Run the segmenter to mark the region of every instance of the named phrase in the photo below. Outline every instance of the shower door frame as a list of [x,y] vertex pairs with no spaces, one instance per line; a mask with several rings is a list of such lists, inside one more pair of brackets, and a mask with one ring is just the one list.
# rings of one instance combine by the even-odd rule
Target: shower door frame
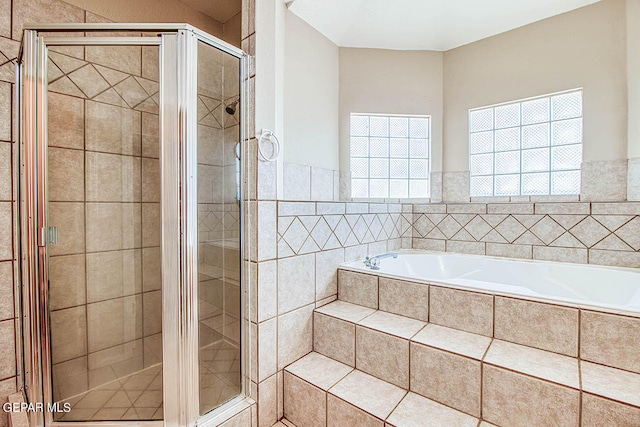
[[[120,24],[49,24],[25,26],[16,74],[16,92],[19,105],[19,163],[20,213],[16,239],[20,253],[20,315],[21,337],[24,342],[22,358],[22,380],[28,402],[53,403],[51,361],[51,343],[48,301],[48,259],[47,130],[47,46],[159,46],[159,133],[161,184],[161,230],[163,381],[163,421],[73,421],[73,425],[128,426],[195,426],[217,425],[218,420],[245,408],[254,402],[249,396],[252,373],[249,369],[250,341],[248,337],[250,313],[250,290],[244,224],[248,224],[245,209],[244,175],[248,170],[249,149],[247,142],[247,56],[243,51],[188,24]],[[240,252],[241,272],[240,313],[241,391],[236,397],[203,415],[199,413],[198,282],[198,135],[197,110],[198,42],[204,43],[240,60],[240,183]],[[71,422],[54,421],[51,413],[29,412],[30,425],[65,426]],[[127,36],[89,37],[81,33],[101,31],[158,32],[157,37]],[[56,37],[55,32],[79,32],[78,36]]]

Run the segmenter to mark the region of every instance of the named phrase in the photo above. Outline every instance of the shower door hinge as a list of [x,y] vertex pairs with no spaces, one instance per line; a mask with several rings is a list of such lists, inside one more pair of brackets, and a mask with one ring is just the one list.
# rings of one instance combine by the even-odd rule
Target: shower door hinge
[[40,233],[38,246],[43,247],[49,244],[57,244],[58,238],[58,231],[57,227],[43,227],[40,229]]

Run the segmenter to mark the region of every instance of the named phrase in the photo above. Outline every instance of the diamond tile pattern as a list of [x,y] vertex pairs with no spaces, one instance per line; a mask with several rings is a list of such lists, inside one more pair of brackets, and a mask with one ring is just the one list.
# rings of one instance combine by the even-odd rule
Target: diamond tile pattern
[[50,91],[88,99],[141,111],[158,113],[158,106],[159,87],[157,82],[140,77],[126,74],[119,71],[85,61],[56,52],[49,52],[49,73],[48,78]]
[[[414,213],[410,231],[406,233],[415,239],[444,240],[509,244],[535,246],[547,246],[623,252],[629,253],[640,252],[640,215],[591,215],[551,214],[547,215],[529,214],[498,215],[494,214],[462,214],[456,213],[446,214]],[[625,266],[640,267],[635,264]]]
[[[402,234],[402,213],[370,213],[368,214],[280,216],[278,220],[278,257],[290,256],[332,249],[339,247],[345,247],[400,238]],[[434,226],[429,219],[425,218],[421,227],[425,233],[429,226],[432,230]]]

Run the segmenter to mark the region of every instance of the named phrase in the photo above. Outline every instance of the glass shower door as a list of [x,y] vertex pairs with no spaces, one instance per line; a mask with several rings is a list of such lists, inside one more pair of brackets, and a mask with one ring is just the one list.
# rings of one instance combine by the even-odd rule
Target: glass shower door
[[51,343],[51,365],[53,401],[69,404],[70,412],[53,413],[54,421],[159,420],[163,419],[162,370],[162,300],[160,254],[160,235],[159,105],[158,46],[85,46],[51,46],[47,51],[48,111],[48,224],[57,230],[57,242],[49,242],[49,308]]
[[239,177],[240,169],[238,148],[240,140],[240,85],[240,60],[202,42],[198,42],[198,66],[197,77],[198,105],[197,109],[198,127],[197,137],[198,153],[198,282],[199,330],[200,414],[204,414],[241,393],[240,350],[240,280],[240,206]]

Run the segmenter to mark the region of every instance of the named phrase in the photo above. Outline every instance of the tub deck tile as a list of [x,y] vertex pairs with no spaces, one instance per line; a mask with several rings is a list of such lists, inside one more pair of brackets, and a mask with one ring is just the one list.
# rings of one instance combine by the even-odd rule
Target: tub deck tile
[[582,381],[582,389],[586,392],[616,400],[623,403],[640,407],[640,374],[630,372],[595,364],[590,362],[580,361]]
[[418,320],[381,311],[377,311],[357,323],[359,325],[403,338],[408,339],[412,337],[426,325],[426,323]]
[[481,360],[485,354],[491,342],[491,338],[485,336],[462,331],[433,324],[429,324],[411,339],[412,341],[475,359]]
[[546,351],[494,339],[484,359],[484,362],[493,365],[529,375],[576,389],[580,389],[578,359]]
[[338,300],[323,306],[316,309],[316,312],[324,314],[354,323],[358,322],[377,311],[374,309],[343,301]]

